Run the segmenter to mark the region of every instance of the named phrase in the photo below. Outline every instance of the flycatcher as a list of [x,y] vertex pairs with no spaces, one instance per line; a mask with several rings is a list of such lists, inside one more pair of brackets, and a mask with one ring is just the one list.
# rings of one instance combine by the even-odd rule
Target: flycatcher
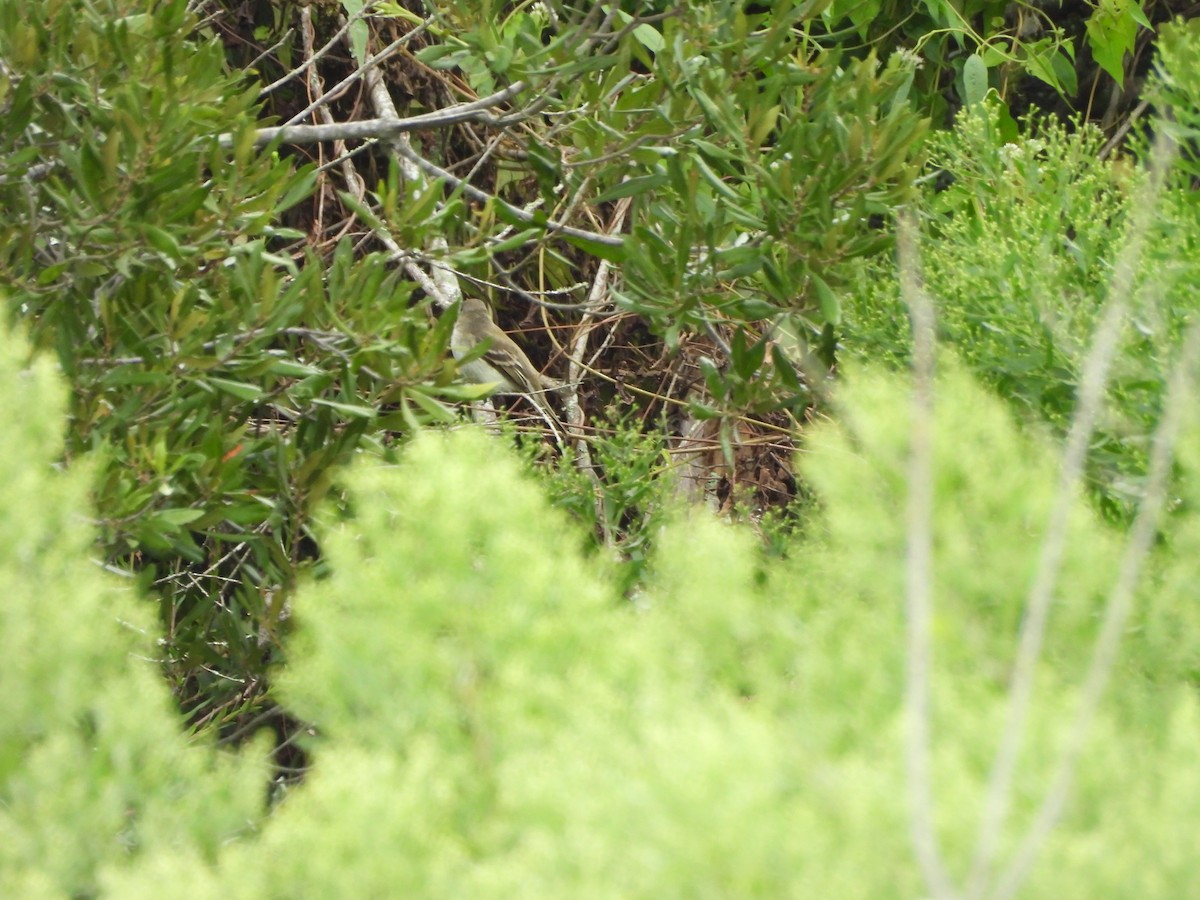
[[457,361],[482,343],[488,342],[483,356],[462,365],[459,369],[466,381],[478,384],[493,384],[495,393],[526,395],[543,413],[554,417],[545,400],[545,393],[560,386],[556,381],[542,375],[515,342],[493,322],[485,304],[477,298],[467,297],[462,300],[451,338],[451,351]]

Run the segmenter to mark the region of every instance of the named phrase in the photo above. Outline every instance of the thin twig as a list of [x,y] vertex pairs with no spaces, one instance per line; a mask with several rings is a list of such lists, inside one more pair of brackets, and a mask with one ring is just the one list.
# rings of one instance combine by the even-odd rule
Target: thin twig
[[[326,44],[305,59],[303,63],[272,83],[262,88],[257,96],[260,101],[288,82],[302,75],[305,71],[327,55],[338,43],[343,35],[351,26],[354,22],[368,14],[371,10],[371,3],[365,3],[363,7],[343,22],[336,33],[329,40]],[[311,21],[310,7],[306,5],[301,8],[302,14],[306,14]]]
[[1200,349],[1200,324],[1193,324],[1189,329],[1180,358],[1172,372],[1163,416],[1155,432],[1146,487],[1125,549],[1116,581],[1109,596],[1100,633],[1094,647],[1080,700],[1050,788],[1027,835],[1017,850],[1013,862],[1001,876],[993,896],[999,900],[1013,897],[1021,886],[1046,840],[1060,818],[1073,784],[1076,768],[1115,662],[1119,643],[1131,610],[1142,567],[1155,538],[1169,483],[1174,447],[1185,413],[1192,405],[1188,398],[1192,376]]
[[[278,139],[285,143],[300,145],[338,139],[349,140],[364,140],[372,138],[388,138],[420,129],[444,127],[468,121],[478,121],[490,124],[498,120],[488,112],[489,108],[506,102],[526,89],[528,83],[519,81],[486,97],[427,113],[405,118],[380,118],[327,125],[298,125],[280,126],[258,129],[255,134],[254,145],[258,148]],[[232,148],[236,136],[230,132],[218,136],[218,143],[224,148]]]
[[1103,161],[1112,153],[1125,137],[1134,123],[1149,106],[1149,101],[1143,99],[1127,116],[1098,154],[1098,159]]
[[[401,248],[391,235],[378,224],[371,229],[409,275],[435,303],[441,309],[447,309],[461,298],[461,290],[454,278],[448,279],[435,268],[431,274],[424,271],[416,262],[411,253]],[[383,121],[401,121],[391,97],[378,70],[372,69],[365,74],[368,91],[377,116]],[[409,146],[408,133],[399,132],[387,138],[389,145],[398,156],[401,173],[407,182],[421,186],[423,190],[433,190],[437,187],[426,182],[418,168],[407,161],[401,150]],[[433,240],[433,248],[445,250],[444,238],[438,237]]]
[[899,221],[898,246],[901,292],[911,314],[913,339],[913,377],[910,461],[908,479],[906,578],[907,639],[905,701],[907,778],[911,839],[929,891],[937,898],[954,897],[955,890],[942,859],[935,828],[934,799],[932,785],[931,713],[933,542],[934,451],[933,447],[935,340],[934,309],[921,283],[914,222],[906,215]]
[[242,67],[243,71],[255,71],[262,60],[272,55],[289,40],[293,33],[293,29],[290,28],[285,30],[278,40],[272,45],[264,49]]
[[[575,465],[590,476],[596,488],[600,488],[600,479],[594,468],[589,445],[583,437],[584,414],[578,398],[578,387],[583,375],[582,359],[587,349],[588,338],[595,325],[592,320],[598,319],[604,306],[609,303],[608,288],[611,267],[607,260],[601,260],[585,305],[581,322],[577,328],[568,353],[568,374],[562,393],[567,428],[574,438]],[[623,228],[632,198],[623,198],[614,210],[609,231],[618,234]],[[598,517],[606,544],[612,542],[611,530],[603,511],[602,497],[597,496]]]
[[1056,497],[1049,518],[1020,631],[1007,713],[989,781],[967,892],[969,898],[986,895],[1011,801],[1012,785],[1029,715],[1036,667],[1041,651],[1049,612],[1063,558],[1070,514],[1084,470],[1091,437],[1101,408],[1110,369],[1116,353],[1144,244],[1171,154],[1169,139],[1159,134],[1147,181],[1135,202],[1134,213],[1128,237],[1117,260],[1104,311],[1084,361],[1077,406],[1066,441]]
[[360,81],[366,72],[373,70],[397,52],[407,43],[425,30],[430,20],[426,20],[422,25],[398,38],[382,50],[372,56],[351,73],[344,78],[324,95],[311,102],[309,106],[293,115],[284,125],[289,126],[302,121],[315,110],[338,98]]
[[[333,153],[343,160],[341,167],[344,180],[348,191],[357,199],[361,201],[365,193],[365,185],[347,153],[344,141],[334,141]],[[313,44],[315,33],[311,18],[311,7],[305,5],[300,10],[303,46],[306,56],[314,55]],[[319,71],[315,68],[311,68],[308,73],[308,83],[310,95],[320,100],[324,95],[324,86]],[[322,233],[326,191],[320,189],[317,193],[318,199],[318,213],[314,228],[314,233]],[[322,105],[314,111],[327,124],[333,123],[333,116],[327,106]],[[343,235],[352,226],[353,219],[349,218],[342,228]],[[341,235],[333,237],[335,242]]]

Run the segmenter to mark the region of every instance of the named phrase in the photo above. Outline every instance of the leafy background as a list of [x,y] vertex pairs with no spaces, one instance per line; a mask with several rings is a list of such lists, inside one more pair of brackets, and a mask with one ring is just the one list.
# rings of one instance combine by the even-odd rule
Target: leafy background
[[[1,3],[0,12],[0,283],[9,317],[41,358],[52,357],[68,383],[61,462],[88,467],[95,558],[156,610],[154,660],[195,736],[235,747],[269,726],[276,799],[312,762],[300,739],[331,708],[286,701],[274,684],[289,650],[298,586],[344,576],[317,521],[364,514],[345,489],[343,466],[359,457],[392,463],[428,427],[456,424],[480,390],[460,384],[446,350],[455,299],[463,293],[485,297],[539,365],[572,384],[571,439],[561,448],[517,399],[496,398],[506,434],[554,507],[578,525],[573,538],[619,603],[638,605],[675,555],[661,528],[685,507],[705,506],[753,531],[760,560],[809,561],[809,579],[840,597],[838,556],[820,541],[837,516],[860,515],[854,571],[882,567],[895,497],[843,501],[804,466],[814,422],[845,422],[864,361],[898,372],[910,366],[909,312],[894,249],[897,220],[917,222],[923,288],[937,300],[939,338],[1038,446],[1053,446],[1071,427],[1094,334],[1130,239],[1157,133],[1178,144],[1134,265],[1129,311],[1086,462],[1086,495],[1105,527],[1126,531],[1144,505],[1152,439],[1196,300],[1199,57],[1193,4],[1115,0],[1092,3],[925,2],[619,3],[279,4],[125,0]],[[1175,687],[1194,678],[1188,608],[1168,590],[1137,628],[1155,646],[1144,683]],[[1181,593],[1190,494],[1174,488],[1154,575]],[[1022,609],[995,589],[1004,578],[966,552],[952,567],[979,568],[978,603],[993,606],[1010,641]],[[695,653],[721,660],[721,633],[757,635],[774,627],[739,606],[696,639]],[[268,140],[259,129],[283,123],[359,127],[317,140],[295,132]],[[517,85],[504,99],[441,124],[435,115]],[[830,613],[814,599],[781,616],[808,624]],[[994,653],[978,624],[963,626],[964,647]],[[1096,597],[1085,563],[1068,578],[1081,598]],[[79,856],[70,884],[90,883],[94,869]],[[755,611],[773,596],[745,588]],[[764,674],[747,694],[778,690]],[[895,683],[896,667],[861,677]],[[1093,636],[1083,627],[1068,659]],[[37,416],[13,409],[14,427]],[[399,133],[395,121],[426,116]]]

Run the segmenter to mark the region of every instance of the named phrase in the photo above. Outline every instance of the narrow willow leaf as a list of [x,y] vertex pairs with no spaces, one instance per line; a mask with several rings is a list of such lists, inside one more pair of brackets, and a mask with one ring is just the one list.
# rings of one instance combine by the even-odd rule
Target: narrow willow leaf
[[372,419],[377,416],[377,412],[374,408],[317,398],[311,400],[314,405],[326,407],[356,418],[368,419]]
[[210,377],[204,380],[214,387],[241,400],[250,401],[256,401],[262,398],[263,392],[258,386],[219,377]]

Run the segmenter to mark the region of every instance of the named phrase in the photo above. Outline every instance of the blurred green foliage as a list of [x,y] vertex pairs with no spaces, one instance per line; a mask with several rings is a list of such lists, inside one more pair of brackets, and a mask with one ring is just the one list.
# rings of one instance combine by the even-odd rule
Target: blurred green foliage
[[239,760],[188,743],[153,658],[160,649],[160,630],[131,580],[103,572],[94,558],[95,533],[88,496],[96,461],[77,461],[64,472],[59,465],[67,392],[50,359],[27,363],[29,347],[0,324],[0,391],[6,398],[7,415],[0,429],[0,681],[6,686],[0,694],[0,884],[6,897],[96,896],[102,869],[141,854],[187,845],[202,858],[215,860],[221,846],[252,827],[262,815],[268,768],[250,757]]
[[[694,514],[666,527],[645,592],[632,604],[619,598],[610,564],[582,556],[577,529],[549,506],[516,459],[479,431],[424,435],[406,449],[400,467],[360,463],[349,476],[352,515],[329,506],[318,517],[331,575],[306,581],[294,597],[299,626],[280,688],[288,706],[316,725],[311,775],[262,820],[253,809],[252,766],[234,766],[205,746],[186,747],[145,663],[130,660],[153,642],[120,622],[140,622],[128,590],[87,561],[86,471],[53,472],[61,394],[43,365],[22,369],[23,349],[0,340],[0,389],[21,399],[3,431],[0,579],[5,702],[0,707],[0,881],[23,896],[314,897],[343,893],[455,895],[646,896],[680,895],[902,897],[927,893],[911,850],[903,785],[904,527],[910,396],[905,380],[883,371],[857,371],[842,395],[843,420],[817,428],[803,466],[825,509],[788,560],[764,561],[749,533]],[[947,358],[938,387],[935,450],[934,776],[937,832],[951,872],[960,878],[970,854],[984,780],[1003,717],[1014,633],[1056,485],[1052,446],[1019,434],[1003,407]],[[1065,816],[1046,844],[1022,896],[1096,895],[1177,898],[1193,884],[1192,803],[1200,714],[1191,680],[1200,624],[1187,571],[1200,544],[1200,434],[1193,414],[1179,461],[1189,507],[1159,549],[1108,700],[1096,721]],[[1069,729],[1080,677],[1119,556],[1121,537],[1074,497],[1068,544],[1002,852],[1006,858],[1041,798]]]
[[[1162,28],[1160,38],[1156,45],[1156,64],[1145,93],[1163,116],[1155,125],[1164,130],[1174,138],[1179,147],[1178,170],[1193,181],[1200,178],[1200,46],[1200,18],[1187,20],[1177,20]],[[1195,203],[1195,190],[1184,193],[1184,197]]]

